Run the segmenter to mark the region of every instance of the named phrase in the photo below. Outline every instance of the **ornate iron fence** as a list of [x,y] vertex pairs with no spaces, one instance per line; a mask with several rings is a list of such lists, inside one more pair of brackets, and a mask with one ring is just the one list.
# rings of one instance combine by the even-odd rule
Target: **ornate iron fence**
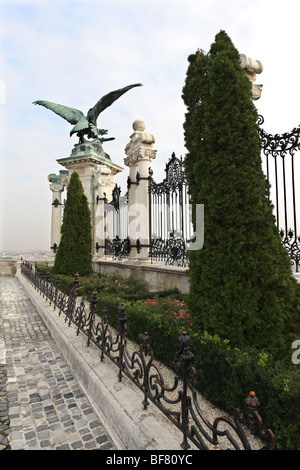
[[[271,192],[270,197],[274,206],[277,226],[283,243],[289,254],[292,265],[297,273],[300,269],[300,237],[297,228],[297,222],[300,222],[299,215],[296,209],[296,202],[300,194],[297,194],[297,190],[295,182],[297,178],[295,167],[295,154],[300,148],[300,128],[295,128],[288,133],[272,135],[267,133],[260,127],[264,121],[263,117],[259,115],[259,134],[261,138],[262,146],[262,151],[266,158],[266,173],[267,179],[271,185]],[[300,174],[300,159],[298,159],[298,178]]]
[[192,364],[194,356],[189,346],[189,338],[185,331],[179,336],[179,348],[175,356],[174,363],[175,376],[173,385],[169,385],[164,379],[161,371],[155,362],[149,343],[150,337],[146,331],[143,336],[143,341],[138,350],[129,351],[126,335],[126,325],[127,321],[124,303],[120,306],[117,319],[118,327],[117,332],[113,332],[108,323],[106,308],[101,317],[96,315],[97,293],[94,291],[91,297],[89,311],[83,296],[81,303],[76,302],[76,293],[79,281],[76,274],[71,292],[67,295],[59,291],[60,277],[52,281],[49,274],[39,270],[28,263],[24,261],[21,266],[21,272],[33,285],[36,290],[58,311],[58,315],[63,315],[69,326],[73,324],[77,329],[77,336],[80,332],[86,336],[88,346],[92,343],[99,348],[101,362],[107,357],[116,365],[118,381],[122,381],[124,375],[131,380],[143,394],[142,406],[146,409],[151,401],[181,432],[182,438],[181,447],[187,450],[192,442],[196,448],[208,450],[213,446],[218,446],[221,438],[228,439],[228,449],[239,450],[252,450],[251,446],[245,430],[245,425],[249,426],[250,433],[260,436],[266,443],[261,448],[265,450],[272,450],[275,445],[274,435],[270,429],[263,431],[262,420],[257,410],[258,402],[253,391],[246,399],[246,405],[242,413],[238,409],[234,410],[232,418],[221,416],[217,418],[211,423],[204,415],[199,405],[195,383],[196,372]]
[[[148,184],[149,198],[149,244],[144,246],[149,247],[149,255],[151,261],[162,262],[168,265],[179,266],[188,266],[188,247],[194,235],[191,211],[192,207],[189,203],[188,187],[183,167],[182,159],[178,159],[174,152],[165,167],[166,176],[160,184],[154,181],[152,169],[149,170]],[[270,197],[274,206],[274,213],[277,225],[283,244],[287,250],[293,267],[297,273],[300,269],[300,237],[297,230],[300,220],[296,209],[297,195],[296,183],[297,177],[295,166],[295,152],[300,149],[300,128],[295,128],[292,132],[281,135],[272,135],[265,132],[261,126],[264,121],[261,115],[258,122],[259,134],[261,138],[262,151],[265,158],[264,164],[266,177],[271,185]],[[129,181],[127,193],[122,197],[120,187],[116,185],[112,193],[112,200],[109,204],[106,199],[104,206],[106,221],[105,255],[110,255],[115,259],[128,258],[131,248],[130,240],[128,234],[128,194],[133,183]],[[300,172],[300,159],[298,165],[298,172]],[[139,247],[139,239],[134,246]],[[137,174],[137,185],[139,179]],[[96,246],[97,251],[100,246]],[[289,162],[285,161],[289,158]]]
[[[105,255],[110,255],[115,259],[120,259],[128,257],[133,246],[137,248],[138,254],[140,246],[148,247],[151,261],[162,262],[168,265],[179,266],[188,266],[188,248],[194,236],[192,220],[192,207],[189,202],[188,186],[183,166],[183,162],[173,153],[165,168],[166,177],[159,184],[154,179],[151,167],[148,178],[141,178],[138,172],[134,183],[128,178],[128,187],[125,196],[121,196],[121,188],[116,184],[112,192],[112,201],[108,203],[106,197],[104,203],[106,236],[103,248]],[[264,165],[266,177],[271,185],[270,198],[274,206],[277,226],[283,243],[289,254],[293,268],[298,273],[300,269],[300,237],[297,230],[300,220],[296,209],[297,193],[296,183],[297,177],[295,165],[298,164],[298,177],[300,172],[300,160],[295,162],[295,154],[300,148],[300,128],[295,128],[292,132],[279,135],[272,135],[265,132],[261,126],[264,122],[263,117],[259,116],[258,129],[261,140],[262,153],[265,157]],[[149,234],[147,244],[141,245],[139,239],[131,246],[128,227],[128,199],[132,184],[139,184],[140,179],[148,179],[149,207],[148,205]],[[101,247],[96,243],[96,251]]]
[[167,162],[165,170],[166,174],[165,178],[162,182],[157,183],[153,180],[152,171],[150,171],[149,186],[149,194],[150,246],[149,256],[156,261],[164,261],[167,265],[187,266],[188,262],[187,248],[193,234],[190,209],[187,183],[183,167],[182,160],[177,158],[174,151],[169,162]]

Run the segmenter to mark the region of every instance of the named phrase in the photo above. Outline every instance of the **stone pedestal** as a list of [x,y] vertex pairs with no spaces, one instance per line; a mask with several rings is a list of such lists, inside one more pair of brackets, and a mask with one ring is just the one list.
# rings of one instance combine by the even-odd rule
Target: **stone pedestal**
[[74,170],[77,172],[83,186],[84,192],[87,198],[91,214],[91,218],[93,239],[93,256],[97,258],[103,256],[103,249],[96,250],[96,246],[104,246],[105,237],[104,230],[104,199],[106,195],[110,195],[114,186],[114,176],[123,170],[123,168],[113,163],[108,155],[104,151],[100,142],[96,141],[88,141],[84,143],[76,144],[71,153],[70,157],[59,159],[56,161],[66,168],[70,177]]
[[124,160],[125,165],[129,167],[129,236],[131,247],[129,262],[149,262],[148,254],[150,241],[149,230],[149,196],[148,187],[149,169],[151,165],[151,160],[156,158],[156,150],[151,148],[155,142],[154,136],[145,132],[145,123],[141,120],[136,120],[132,125],[134,132],[130,137],[130,141],[125,148],[125,152],[127,156]]

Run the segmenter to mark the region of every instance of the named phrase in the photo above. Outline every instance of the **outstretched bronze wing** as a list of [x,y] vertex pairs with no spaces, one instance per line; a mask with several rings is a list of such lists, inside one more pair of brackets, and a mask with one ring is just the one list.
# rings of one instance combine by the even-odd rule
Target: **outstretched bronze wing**
[[78,121],[84,117],[84,114],[79,110],[62,105],[47,101],[42,100],[38,100],[33,102],[33,104],[37,104],[43,106],[57,114],[69,122],[69,123],[74,125],[78,123]]
[[131,89],[131,88],[143,85],[139,83],[137,84],[133,84],[117,90],[111,92],[105,95],[97,102],[95,106],[88,111],[87,116],[88,121],[91,122],[96,123],[96,121],[100,113],[108,107],[115,101],[125,93]]

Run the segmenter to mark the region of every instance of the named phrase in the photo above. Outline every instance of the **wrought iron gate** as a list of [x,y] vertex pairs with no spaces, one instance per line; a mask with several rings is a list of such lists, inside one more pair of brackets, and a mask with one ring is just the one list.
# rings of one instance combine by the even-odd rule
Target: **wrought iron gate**
[[128,235],[128,192],[123,196],[121,196],[121,188],[116,184],[112,192],[112,200],[109,204],[106,200],[104,204],[105,218],[106,221],[105,226],[105,248],[104,255],[111,255],[115,259],[121,259],[128,256],[130,251],[130,243]]
[[189,199],[187,183],[182,164],[182,159],[178,159],[174,152],[165,167],[166,177],[161,183],[156,183],[153,179],[151,170],[149,181],[149,213],[150,249],[149,254],[151,260],[162,261],[169,265],[186,266],[188,262],[187,248],[193,234],[192,222],[189,203]]
[[265,132],[261,127],[264,121],[263,117],[259,115],[259,132],[262,142],[262,151],[266,158],[265,163],[265,169],[267,178],[271,186],[270,197],[274,207],[277,225],[283,244],[288,251],[291,261],[292,267],[295,272],[299,272],[300,268],[300,237],[297,228],[300,222],[300,217],[297,212],[296,205],[297,200],[300,201],[300,192],[295,183],[297,179],[297,171],[299,178],[300,172],[300,158],[295,160],[295,154],[300,148],[300,128],[295,128],[289,133],[272,135]]

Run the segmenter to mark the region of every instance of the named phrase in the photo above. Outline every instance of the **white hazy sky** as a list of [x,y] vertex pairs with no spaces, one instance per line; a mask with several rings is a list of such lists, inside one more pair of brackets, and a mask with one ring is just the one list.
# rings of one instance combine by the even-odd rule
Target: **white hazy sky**
[[[188,64],[187,57],[199,48],[208,51],[217,33],[222,29],[226,31],[239,51],[263,63],[264,71],[257,78],[257,83],[263,83],[263,95],[255,104],[265,120],[264,127],[267,132],[283,134],[300,125],[300,96],[298,91],[300,70],[299,51],[299,30],[300,0],[58,0],[0,0],[0,31],[1,39],[0,62],[0,157],[0,250],[25,249],[50,249],[51,193],[47,176],[64,168],[57,163],[57,159],[69,156],[77,137],[69,137],[71,126],[61,118],[45,108],[32,105],[33,101],[40,99],[52,101],[86,111],[104,94],[132,83],[142,82],[144,86],[129,91],[99,116],[98,125],[109,130],[109,135],[116,139],[103,145],[114,163],[124,166],[124,149],[132,132],[132,122],[139,118],[146,122],[146,131],[154,135],[156,140],[157,157],[152,166],[156,180],[161,181],[165,164],[173,151],[179,156],[185,154],[183,127],[185,109],[181,96]],[[127,166],[124,175],[116,178],[126,192]]]

